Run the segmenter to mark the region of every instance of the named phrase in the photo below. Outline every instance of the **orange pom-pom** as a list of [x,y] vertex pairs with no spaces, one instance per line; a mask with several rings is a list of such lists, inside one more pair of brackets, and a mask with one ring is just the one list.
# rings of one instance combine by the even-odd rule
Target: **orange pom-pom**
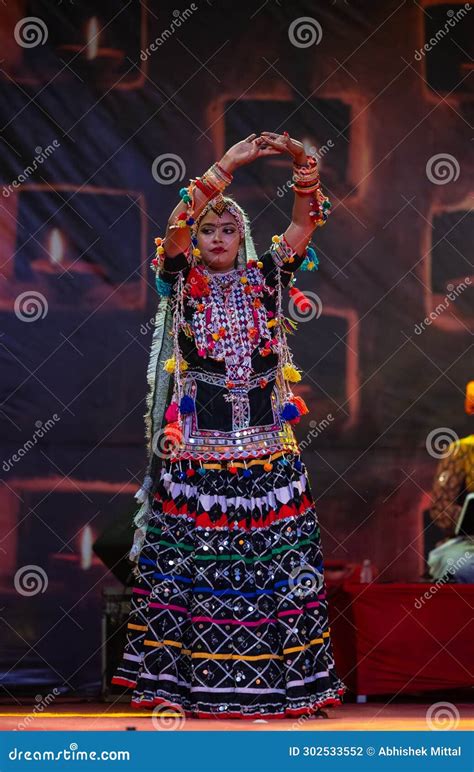
[[294,396],[290,401],[297,407],[301,415],[306,415],[309,411],[309,410],[303,398],[299,396]]

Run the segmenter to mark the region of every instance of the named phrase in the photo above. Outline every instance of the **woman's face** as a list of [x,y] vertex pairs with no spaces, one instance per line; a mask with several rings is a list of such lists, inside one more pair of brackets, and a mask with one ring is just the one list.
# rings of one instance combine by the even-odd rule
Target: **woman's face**
[[224,211],[221,217],[211,210],[201,220],[197,233],[197,245],[200,250],[203,263],[213,271],[222,272],[234,268],[240,243],[240,236],[236,220],[228,211]]

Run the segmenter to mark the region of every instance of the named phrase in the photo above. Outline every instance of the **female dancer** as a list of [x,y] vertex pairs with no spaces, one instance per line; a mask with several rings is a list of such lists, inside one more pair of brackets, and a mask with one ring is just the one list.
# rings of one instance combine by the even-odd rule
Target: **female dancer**
[[[168,705],[193,718],[281,718],[316,714],[322,705],[339,704],[345,688],[335,672],[328,621],[319,528],[311,489],[292,426],[309,409],[291,388],[302,376],[294,365],[285,335],[296,326],[282,313],[282,290],[291,283],[296,268],[314,269],[318,259],[309,244],[314,229],[326,221],[331,204],[321,191],[317,163],[298,140],[264,131],[259,137],[253,134],[229,149],[221,160],[179,192],[182,199],[171,214],[164,239],[156,238],[157,255],[152,263],[160,296],[148,372],[149,385],[147,423],[149,463],[143,486],[135,497],[142,503],[133,523],[137,526],[129,558],[137,562],[125,650],[111,683],[131,687],[133,707]],[[291,223],[283,234],[273,236],[271,248],[257,258],[247,215],[233,199],[222,195],[237,168],[258,158],[287,151],[293,158],[294,205]]]

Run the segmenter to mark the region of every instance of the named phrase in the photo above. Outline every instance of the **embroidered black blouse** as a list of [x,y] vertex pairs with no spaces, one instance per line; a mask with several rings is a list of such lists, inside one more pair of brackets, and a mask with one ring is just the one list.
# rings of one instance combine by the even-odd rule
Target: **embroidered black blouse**
[[[184,419],[184,433],[185,446],[181,458],[240,458],[262,455],[284,449],[298,451],[297,445],[291,425],[279,418],[282,404],[277,350],[267,342],[273,336],[277,306],[278,257],[273,250],[268,250],[258,259],[261,266],[220,273],[205,270],[211,290],[212,299],[204,297],[197,300],[184,291],[184,318],[186,323],[179,333],[179,344],[182,355],[188,366],[183,374],[184,392],[195,400],[195,412]],[[242,333],[247,336],[250,316],[252,299],[242,289],[242,279],[247,275],[264,290],[260,293],[260,315],[266,330],[248,345],[247,378],[245,389],[228,388],[229,376],[229,361],[242,343]],[[226,355],[218,357],[208,351],[204,357],[196,340],[203,329],[203,322],[198,320],[197,302],[208,305],[211,299],[214,304],[214,314],[219,316],[222,333],[230,338]],[[181,253],[174,257],[165,256],[158,276],[173,286],[174,293],[177,280],[181,272],[185,283],[191,270],[186,253]],[[281,286],[287,287],[293,273],[306,257],[294,253],[290,271],[280,263]],[[229,312],[221,307],[230,298]]]

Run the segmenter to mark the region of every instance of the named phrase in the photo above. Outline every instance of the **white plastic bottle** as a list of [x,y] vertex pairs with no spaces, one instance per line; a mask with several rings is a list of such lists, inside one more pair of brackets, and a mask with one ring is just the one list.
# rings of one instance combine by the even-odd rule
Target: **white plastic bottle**
[[370,559],[364,559],[361,567],[360,576],[360,583],[370,583],[373,579],[373,574],[372,567]]

